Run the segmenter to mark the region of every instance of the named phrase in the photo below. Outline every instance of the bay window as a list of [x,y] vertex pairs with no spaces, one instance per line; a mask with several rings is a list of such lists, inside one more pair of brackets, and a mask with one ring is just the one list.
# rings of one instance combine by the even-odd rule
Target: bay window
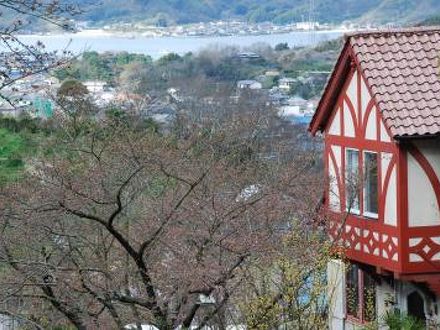
[[[355,149],[347,148],[345,154],[345,193],[346,210],[350,213],[358,215],[363,215],[370,218],[378,218],[378,203],[379,199],[378,192],[378,154],[375,152],[367,151],[361,152]],[[362,198],[360,196],[362,191]]]

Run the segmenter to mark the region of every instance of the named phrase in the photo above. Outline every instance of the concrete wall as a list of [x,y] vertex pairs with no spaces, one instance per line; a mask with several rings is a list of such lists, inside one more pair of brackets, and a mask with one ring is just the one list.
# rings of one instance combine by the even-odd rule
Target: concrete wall
[[329,324],[330,330],[337,330],[344,329],[345,315],[346,314],[345,307],[345,264],[340,260],[332,260],[328,263],[327,268],[328,284],[327,293],[329,301]]

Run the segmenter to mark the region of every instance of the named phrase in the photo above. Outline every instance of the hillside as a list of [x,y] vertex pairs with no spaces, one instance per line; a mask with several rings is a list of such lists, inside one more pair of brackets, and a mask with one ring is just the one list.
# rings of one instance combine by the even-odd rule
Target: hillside
[[[182,24],[195,22],[237,18],[255,22],[270,21],[281,24],[300,21],[309,18],[309,0],[237,0],[232,2],[228,0],[125,0],[123,7],[120,0],[102,0],[99,5],[95,5],[93,0],[81,0],[87,10],[84,19],[89,20],[99,25],[117,21],[143,21],[155,24]],[[435,0],[339,0],[314,0],[314,16],[319,22],[338,23],[346,20],[367,22],[386,23],[393,21],[401,23],[416,22],[424,19],[440,11],[440,2]]]
[[382,0],[380,4],[376,7],[371,9],[360,18],[360,21],[365,22],[369,22],[373,21],[380,22],[386,22],[390,21],[390,17],[392,17],[394,21],[404,23],[413,23],[423,21],[432,16],[440,13],[440,1],[436,0]]

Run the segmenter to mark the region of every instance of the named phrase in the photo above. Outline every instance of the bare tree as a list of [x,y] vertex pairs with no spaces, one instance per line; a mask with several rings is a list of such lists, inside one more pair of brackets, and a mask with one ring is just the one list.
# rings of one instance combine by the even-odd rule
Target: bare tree
[[[64,116],[44,152],[32,160],[25,180],[2,189],[0,224],[0,261],[4,271],[0,275],[0,297],[2,301],[15,300],[21,302],[13,305],[13,313],[24,316],[41,325],[70,323],[79,329],[95,326],[99,328],[122,327],[130,323],[139,329],[141,324],[151,324],[161,329],[189,328],[215,324],[224,329],[233,317],[225,312],[235,310],[246,285],[249,267],[271,262],[281,245],[281,238],[293,217],[304,223],[313,218],[319,183],[317,178],[314,153],[295,145],[300,132],[291,126],[291,135],[280,134],[280,124],[271,110],[251,97],[239,102],[224,96],[208,100],[210,109],[201,101],[197,117],[189,116],[197,109],[181,109],[179,125],[173,133],[162,135],[141,126],[142,118],[126,116],[99,121],[89,117],[75,117],[75,130],[69,130],[70,116]],[[82,120],[83,129],[78,129],[78,120]]]

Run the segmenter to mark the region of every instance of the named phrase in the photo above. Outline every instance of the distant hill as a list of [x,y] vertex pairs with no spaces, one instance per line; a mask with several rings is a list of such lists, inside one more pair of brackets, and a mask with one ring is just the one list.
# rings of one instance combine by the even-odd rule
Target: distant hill
[[[191,23],[195,22],[237,18],[255,22],[270,21],[281,24],[306,20],[309,16],[309,0],[122,0],[100,0],[98,5],[93,5],[97,1],[87,0],[80,0],[88,11],[83,18],[99,25],[117,21],[143,21],[159,25]],[[420,21],[440,12],[440,0],[310,0],[314,5],[314,19],[320,22],[337,23],[348,20],[354,21],[384,23],[393,22],[404,23]]]
[[365,13],[361,16],[360,20],[364,22],[373,21],[384,23],[392,21],[403,23],[413,23],[426,21],[427,22],[429,17],[436,15],[440,15],[440,0],[382,0],[379,5]]

